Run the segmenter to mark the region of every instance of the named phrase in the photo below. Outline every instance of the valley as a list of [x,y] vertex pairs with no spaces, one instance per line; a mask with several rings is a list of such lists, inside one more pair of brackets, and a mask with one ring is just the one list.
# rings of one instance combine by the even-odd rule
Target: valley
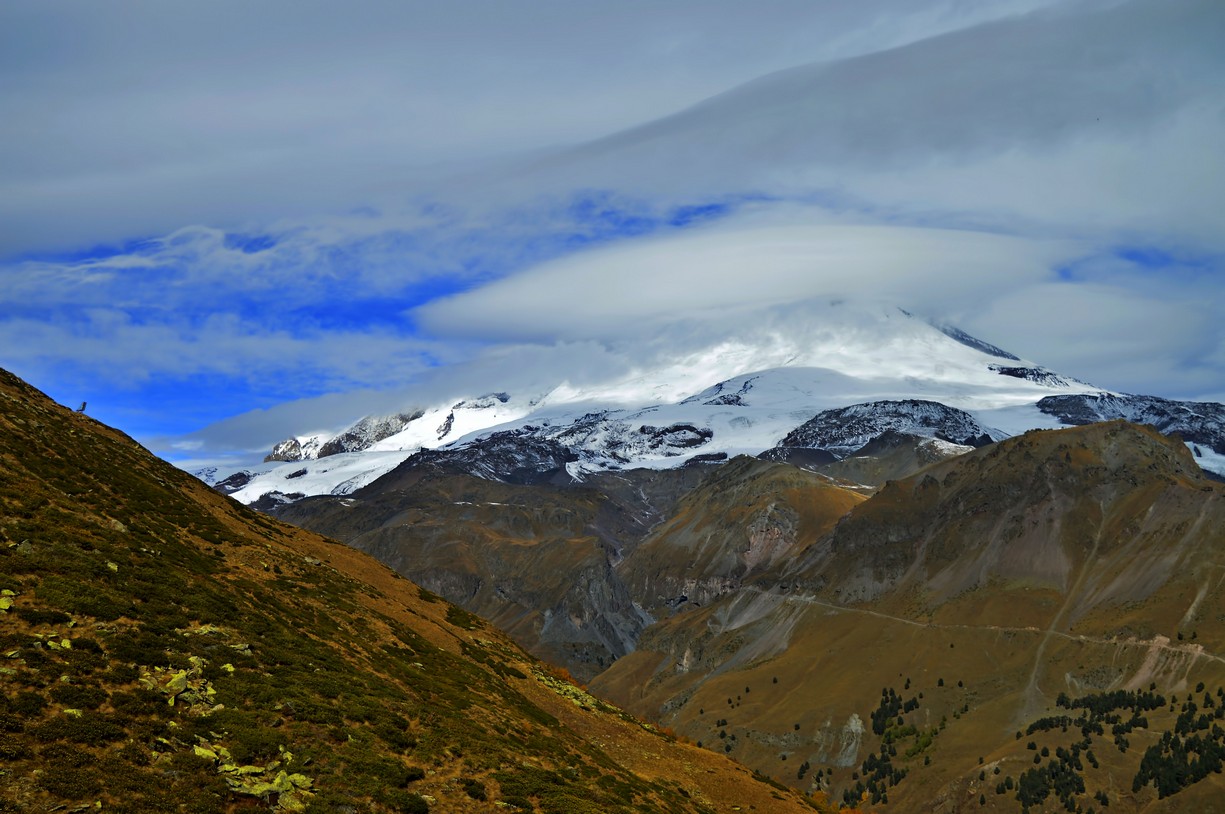
[[[1225,702],[1225,486],[1206,467],[1218,449],[1218,406],[1113,395],[1016,359],[993,347],[902,315],[883,321],[945,354],[961,384],[876,379],[872,400],[839,405],[865,378],[803,365],[737,375],[671,404],[593,410],[500,394],[454,404],[437,428],[439,446],[394,450],[435,410],[365,418],[343,433],[279,443],[266,467],[202,483],[134,449],[125,438],[6,379],[10,442],[6,565],[20,628],[10,635],[13,681],[25,683],[29,707],[10,707],[13,758],[32,771],[9,799],[38,800],[108,793],[99,779],[72,786],[39,779],[54,755],[111,771],[128,759],[151,779],[188,749],[205,760],[190,775],[212,790],[208,810],[230,810],[248,793],[227,766],[260,776],[259,797],[284,810],[334,810],[353,799],[376,810],[480,810],[478,802],[524,811],[723,810],[739,799],[762,811],[844,807],[886,811],[1211,811],[1224,796]],[[202,729],[219,710],[189,706],[190,721],[153,722],[124,707],[134,681],[157,693],[169,680],[226,696],[223,728]],[[80,674],[81,693],[47,694],[39,656],[70,622],[103,657]],[[364,753],[309,753],[317,779],[255,744],[271,726],[280,749],[356,732]],[[153,590],[157,563],[137,564],[121,536],[93,530],[114,520],[113,528],[142,528],[143,552],[175,549],[182,562]],[[86,695],[113,740],[82,741],[52,725]],[[257,635],[281,642],[245,665],[282,689],[227,682]],[[133,569],[156,601],[124,599],[102,581]],[[318,684],[318,670],[371,674],[351,691]],[[394,794],[361,777],[393,766],[408,778]],[[32,538],[50,541],[62,565],[31,565]],[[147,789],[132,794],[152,811],[164,799]],[[132,636],[154,648],[137,653],[124,644]],[[281,479],[304,491],[268,489]]]
[[[1029,805],[1059,805],[1054,777],[1075,773],[1086,790],[1065,796],[1075,810],[1102,810],[1101,795],[1115,811],[1210,810],[1224,789],[1215,769],[1174,793],[1150,783],[1131,786],[1169,745],[1193,706],[1204,719],[1205,737],[1216,737],[1216,690],[1225,686],[1225,562],[1219,554],[1225,520],[1225,488],[1203,474],[1188,448],[1149,429],[1117,421],[1063,430],[1036,431],[931,461],[911,455],[908,474],[872,487],[783,463],[745,457],[666,470],[629,470],[570,485],[508,485],[447,472],[424,476],[394,496],[377,482],[344,498],[314,497],[276,509],[285,517],[344,539],[340,518],[364,517],[363,501],[411,503],[444,483],[461,500],[433,501],[429,521],[374,525],[346,541],[391,561],[409,576],[468,606],[507,626],[521,644],[584,679],[595,693],[796,789],[885,810],[1020,810]],[[1161,694],[1158,708],[1080,721],[1060,704],[1064,697],[1093,705],[1120,692]],[[491,586],[553,580],[571,567],[578,550],[586,553],[567,594],[561,590],[511,593]],[[478,538],[484,551],[515,551],[486,569],[454,548]],[[617,645],[598,651],[578,645],[617,628]],[[921,447],[923,439],[878,444],[882,456]],[[467,562],[463,587],[448,575],[444,563]],[[880,703],[897,695],[902,706],[884,716]],[[615,482],[636,487],[605,495],[601,485]]]

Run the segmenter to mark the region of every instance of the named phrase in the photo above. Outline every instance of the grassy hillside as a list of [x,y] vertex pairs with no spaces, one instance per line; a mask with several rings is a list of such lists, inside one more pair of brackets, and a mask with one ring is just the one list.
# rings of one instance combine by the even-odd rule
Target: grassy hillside
[[[1225,709],[1225,574],[1219,554],[1225,541],[1225,489],[1205,479],[1183,446],[1147,429],[1118,422],[1064,431],[1031,433],[941,464],[887,486],[852,509],[824,538],[796,546],[806,552],[710,604],[669,618],[645,631],[637,649],[592,682],[596,691],[797,788],[826,790],[834,799],[867,800],[886,811],[1212,811],[1225,809]],[[704,506],[708,526],[731,521],[744,502],[730,491],[726,501],[713,496]]]
[[251,512],[153,457],[120,433],[56,405],[11,375],[0,371],[0,774],[0,811],[85,810],[222,812],[256,810],[345,812],[624,811],[811,810],[802,797],[763,783],[731,762],[643,726],[543,667],[478,618],[420,589],[360,552]]

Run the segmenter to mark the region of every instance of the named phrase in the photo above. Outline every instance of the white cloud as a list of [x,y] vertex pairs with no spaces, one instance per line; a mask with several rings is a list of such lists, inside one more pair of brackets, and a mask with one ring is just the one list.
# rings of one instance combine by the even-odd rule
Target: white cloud
[[622,338],[653,334],[668,325],[688,321],[751,320],[762,309],[819,296],[883,299],[935,312],[1048,276],[1053,262],[1074,252],[1068,244],[965,231],[832,223],[776,225],[751,224],[725,223],[671,237],[645,239],[569,256],[464,293],[427,303],[414,312],[420,324],[435,335],[503,340],[566,338]]
[[5,347],[4,364],[17,370],[47,373],[60,367],[85,372],[120,389],[132,388],[151,378],[188,379],[199,376],[222,376],[259,385],[267,393],[288,393],[324,388],[347,389],[377,381],[407,379],[428,369],[437,358],[448,359],[454,348],[376,330],[295,333],[284,329],[268,329],[228,314],[212,315],[197,323],[168,319],[156,322],[138,322],[119,309],[93,308],[79,314],[77,319],[51,322],[26,318],[0,321],[0,347]]

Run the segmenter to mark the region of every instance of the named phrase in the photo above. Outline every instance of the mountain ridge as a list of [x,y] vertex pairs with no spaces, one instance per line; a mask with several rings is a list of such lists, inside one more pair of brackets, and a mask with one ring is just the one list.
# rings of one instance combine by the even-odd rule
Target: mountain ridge
[[746,770],[635,721],[530,657],[481,619],[419,588],[357,550],[253,512],[149,454],[124,434],[56,404],[9,373],[0,370],[0,611],[5,656],[0,676],[0,810],[250,811],[468,812],[506,810],[561,812],[653,810],[702,813],[733,806],[785,811],[811,810],[813,802],[757,780]]
[[[1225,490],[1201,473],[1187,447],[1150,429],[1118,421],[1062,430],[1034,431],[927,467],[858,502],[823,536],[709,602],[666,617],[644,631],[635,650],[592,681],[597,691],[802,788],[821,789],[855,802],[864,791],[886,810],[1022,810],[1042,799],[1084,809],[1090,795],[1108,793],[1111,811],[1212,810],[1225,788],[1216,774],[1157,792],[1129,745],[1156,762],[1170,759],[1162,744],[1186,734],[1175,719],[1190,706],[1149,713],[1140,728],[1106,726],[1104,743],[1091,727],[1076,735],[1061,700],[1066,695],[1099,698],[1150,691],[1206,704],[1211,721],[1216,701],[1201,702],[1206,683],[1218,694],[1225,683],[1225,632],[1219,612],[1223,596],[1216,559],[1225,512]],[[709,523],[735,517],[743,501],[733,495],[704,504]],[[1029,740],[1061,753],[1049,766],[1026,747]],[[1059,791],[1054,776],[1082,778],[1082,791]],[[1078,768],[1070,752],[1084,755],[1084,737],[1095,757]],[[842,662],[855,665],[848,675],[830,671]],[[1203,745],[1203,755],[1225,747]]]

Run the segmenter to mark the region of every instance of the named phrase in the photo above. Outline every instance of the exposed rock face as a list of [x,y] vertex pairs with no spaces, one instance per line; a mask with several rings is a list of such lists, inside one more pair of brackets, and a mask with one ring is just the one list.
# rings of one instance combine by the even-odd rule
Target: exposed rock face
[[1078,425],[1120,419],[1153,426],[1164,434],[1180,436],[1183,440],[1206,446],[1219,454],[1225,455],[1225,405],[1209,402],[1174,401],[1151,396],[1105,394],[1101,395],[1070,395],[1045,397],[1038,402],[1039,409],[1068,425]]
[[296,438],[290,438],[276,444],[268,455],[264,457],[264,462],[295,462],[316,457],[321,444],[318,436],[303,440]]
[[496,482],[524,484],[571,480],[565,470],[566,464],[579,460],[577,454],[557,441],[539,438],[529,430],[513,430],[486,435],[465,445],[434,450],[421,450],[400,466],[402,470],[430,469],[458,474],[469,474]]
[[316,457],[322,458],[341,453],[361,451],[367,449],[376,443],[401,431],[410,423],[423,415],[421,410],[384,417],[366,416],[344,432],[324,443],[319,448]]
[[823,477],[784,465],[741,456],[716,469],[680,501],[672,518],[661,524],[618,568],[638,602],[655,616],[664,616],[688,607],[704,606],[738,589],[745,580],[792,556],[827,530],[863,497],[828,483]]
[[294,462],[327,457],[341,453],[362,451],[401,431],[410,423],[424,415],[420,410],[386,416],[368,416],[361,419],[340,434],[330,438],[316,435],[302,439],[292,438],[279,442],[265,458],[264,462]]
[[260,512],[269,513],[279,506],[292,503],[306,496],[302,493],[273,491],[265,494],[250,506]]
[[230,494],[241,489],[249,483],[252,477],[251,473],[244,470],[232,474],[224,479],[213,484],[213,488],[224,494]]
[[627,463],[639,454],[678,456],[707,443],[713,434],[709,429],[688,424],[658,426],[637,423],[623,417],[611,418],[607,412],[587,414],[571,424],[559,427],[529,425],[521,428],[490,433],[463,444],[418,452],[401,466],[408,468],[429,467],[455,473],[464,473],[506,483],[570,483],[587,474],[582,465],[587,462],[612,460]]
[[658,426],[642,421],[650,416],[651,410],[627,415],[606,412],[589,413],[568,426],[554,428],[528,428],[544,437],[556,441],[572,449],[580,462],[609,460],[627,465],[641,455],[680,456],[707,443],[713,434],[709,429],[685,423]]
[[821,412],[788,434],[777,446],[781,448],[808,448],[823,449],[843,457],[861,448],[888,431],[939,439],[959,445],[982,446],[1004,437],[1003,433],[983,426],[968,413],[937,402],[917,400],[871,402]]
[[964,345],[996,357],[1019,362],[1020,358],[991,344],[977,338],[951,325],[932,323],[939,330],[947,336]]
[[992,365],[988,367],[1001,375],[1030,381],[1050,387],[1066,387],[1075,385],[1077,381],[1059,375],[1042,367],[1026,366],[1010,366]]
[[807,469],[816,469],[825,465],[834,463],[839,460],[838,456],[828,450],[803,447],[785,446],[779,445],[763,451],[757,457],[761,459],[788,463],[794,466]]
[[689,404],[699,402],[707,406],[745,406],[747,396],[754,387],[754,383],[758,377],[753,376],[742,379],[739,388],[731,389],[731,382],[720,382],[705,390],[683,401],[682,404]]

